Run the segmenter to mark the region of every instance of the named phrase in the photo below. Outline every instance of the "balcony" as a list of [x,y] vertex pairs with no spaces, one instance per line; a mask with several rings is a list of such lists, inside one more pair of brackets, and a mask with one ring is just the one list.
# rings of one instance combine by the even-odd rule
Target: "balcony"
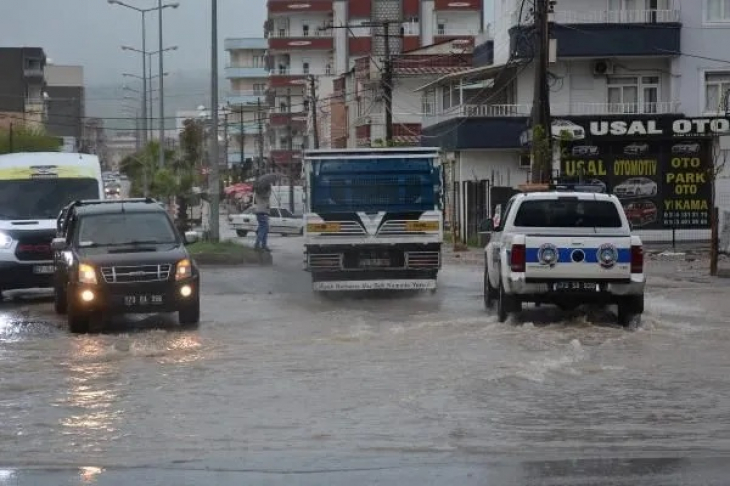
[[[680,113],[680,105],[678,101],[672,102],[636,103],[551,103],[551,116],[556,117],[595,116],[646,115],[657,115],[676,114]],[[458,118],[526,118],[531,116],[532,104],[486,104],[480,105],[467,104],[454,107],[444,112],[425,115],[423,119],[423,127],[431,126]]]
[[306,126],[308,119],[308,114],[303,112],[296,113],[278,112],[269,113],[269,126],[274,127],[285,127],[290,125],[296,129],[300,129]]
[[267,68],[264,66],[227,66],[225,69],[225,77],[229,79],[240,78],[267,78],[269,73]]
[[[606,58],[627,56],[642,57],[665,57],[677,55],[680,51],[680,37],[681,27],[679,10],[619,10],[617,11],[567,11],[556,13],[556,22],[552,27],[552,36],[557,42],[557,58]],[[531,26],[520,26],[509,29],[511,49],[521,58],[530,58],[531,48],[528,32]]]
[[266,50],[268,47],[268,43],[266,39],[262,38],[229,38],[224,40],[224,48],[226,51],[239,50]]
[[434,11],[472,11],[479,12],[482,10],[483,2],[482,0],[465,0],[461,1],[449,0],[435,0]]
[[298,13],[310,13],[315,12],[328,13],[333,11],[333,4],[332,0],[309,0],[305,1],[297,0],[268,0],[267,5],[267,11],[271,14],[276,14],[287,13],[291,14]]
[[310,31],[306,32],[302,31],[295,32],[288,29],[276,29],[270,32],[268,42],[268,47],[270,51],[280,51],[287,52],[299,50],[308,50],[306,51],[318,50],[331,51],[335,47],[331,30],[320,30],[314,26]]
[[275,165],[282,165],[287,166],[292,162],[297,163],[301,163],[301,151],[297,150],[292,150],[274,149],[272,148],[269,153],[270,158]]
[[252,90],[250,91],[236,91],[232,92],[226,97],[226,101],[231,105],[238,105],[255,104],[259,103],[265,104],[266,102],[265,98],[267,94],[263,91],[258,91]]
[[[259,134],[258,126],[256,122],[252,120],[244,120],[243,133],[246,135],[250,135],[255,136]],[[240,123],[233,119],[228,121],[228,133],[236,136],[241,133],[241,128]],[[265,126],[265,120],[261,127]]]
[[333,72],[331,68],[327,69],[311,69],[305,70],[301,68],[292,68],[288,67],[279,67],[269,71],[269,86],[272,88],[294,88],[296,87],[303,88],[305,84],[307,76],[313,75],[316,76],[333,76]]

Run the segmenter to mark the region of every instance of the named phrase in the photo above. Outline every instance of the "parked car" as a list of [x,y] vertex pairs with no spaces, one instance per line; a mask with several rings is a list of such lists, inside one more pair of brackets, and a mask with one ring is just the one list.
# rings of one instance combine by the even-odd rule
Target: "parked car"
[[641,200],[639,201],[634,201],[624,204],[624,210],[627,218],[631,223],[633,227],[641,227],[653,223],[657,220],[658,212],[657,206],[651,200]]
[[[568,140],[581,140],[585,139],[585,129],[582,127],[568,120],[560,119],[556,119],[552,121],[551,128],[551,134],[553,138],[559,140],[566,136]],[[523,131],[520,136],[520,144],[526,147],[531,145],[533,136],[532,128]]]
[[572,148],[572,155],[576,156],[595,155],[599,155],[599,150],[597,146],[583,145],[579,145]]
[[[283,236],[303,234],[303,219],[292,214],[288,209],[282,208],[270,208],[269,233],[279,234]],[[250,232],[255,232],[258,226],[257,221],[253,206],[240,214],[232,215],[228,215],[229,222],[239,237],[245,237]]]
[[658,187],[656,182],[646,177],[634,177],[626,180],[616,186],[613,191],[615,195],[621,198],[647,196],[653,196],[657,194]]
[[696,142],[691,142],[687,143],[683,143],[672,145],[672,153],[677,154],[697,154],[700,150],[700,144]]
[[648,151],[649,147],[648,143],[634,143],[627,145],[624,149],[624,153],[628,155],[637,155],[642,154]]

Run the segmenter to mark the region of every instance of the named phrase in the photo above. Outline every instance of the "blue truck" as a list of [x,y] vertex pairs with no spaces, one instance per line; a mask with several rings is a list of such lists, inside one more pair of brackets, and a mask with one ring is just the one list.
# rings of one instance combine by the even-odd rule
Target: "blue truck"
[[304,229],[305,269],[311,274],[313,290],[317,292],[365,290],[436,290],[437,276],[441,266],[441,250],[443,239],[443,173],[439,148],[419,147],[414,148],[383,148],[310,150],[304,154],[302,172],[305,195]]

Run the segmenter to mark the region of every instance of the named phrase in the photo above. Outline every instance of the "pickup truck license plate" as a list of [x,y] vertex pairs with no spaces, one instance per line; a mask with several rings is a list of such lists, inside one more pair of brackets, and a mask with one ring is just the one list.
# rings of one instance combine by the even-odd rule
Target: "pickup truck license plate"
[[40,274],[45,275],[54,273],[55,269],[53,265],[38,265],[33,267],[33,270],[34,274]]
[[553,284],[553,291],[597,291],[599,287],[597,283],[593,282],[579,282],[568,281],[564,282],[557,282]]
[[124,298],[124,304],[127,306],[136,306],[155,305],[159,305],[163,303],[163,295],[125,295]]

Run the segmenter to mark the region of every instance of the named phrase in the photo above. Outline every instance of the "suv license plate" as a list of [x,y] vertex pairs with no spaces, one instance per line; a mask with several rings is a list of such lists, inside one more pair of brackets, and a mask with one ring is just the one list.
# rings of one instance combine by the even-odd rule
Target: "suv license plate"
[[34,274],[41,274],[45,275],[54,273],[55,269],[53,265],[38,265],[33,267],[33,270]]
[[386,258],[364,258],[360,260],[360,267],[386,267],[390,266],[390,260]]
[[147,305],[159,305],[163,303],[163,295],[128,295],[124,297],[124,302],[126,306],[134,306],[138,305],[142,306]]
[[553,284],[553,291],[595,291],[599,290],[598,284],[594,282],[557,282]]

